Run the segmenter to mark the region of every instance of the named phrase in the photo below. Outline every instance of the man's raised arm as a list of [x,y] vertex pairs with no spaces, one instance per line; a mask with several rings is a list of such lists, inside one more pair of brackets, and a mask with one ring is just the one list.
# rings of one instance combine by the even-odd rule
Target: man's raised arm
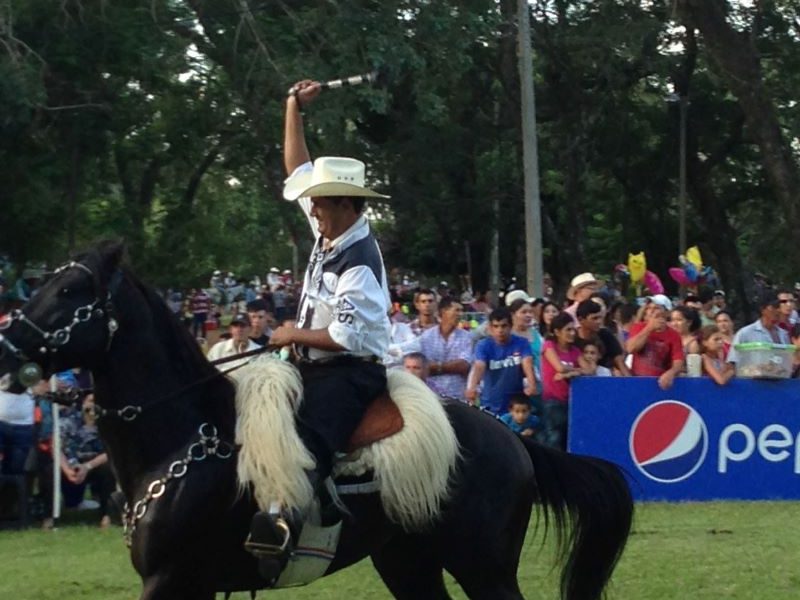
[[284,143],[284,163],[288,175],[292,174],[297,167],[311,160],[309,152],[305,141],[303,119],[300,108],[305,107],[319,95],[321,88],[319,83],[311,80],[303,80],[296,83],[292,88],[293,92],[288,96],[286,104]]

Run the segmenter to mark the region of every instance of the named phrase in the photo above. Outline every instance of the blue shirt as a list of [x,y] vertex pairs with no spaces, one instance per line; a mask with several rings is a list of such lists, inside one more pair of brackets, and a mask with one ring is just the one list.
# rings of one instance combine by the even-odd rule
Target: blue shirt
[[477,345],[475,351],[475,359],[486,364],[486,371],[483,378],[483,391],[481,395],[481,406],[498,415],[505,414],[508,410],[508,403],[511,396],[523,393],[523,377],[522,362],[525,357],[533,357],[529,341],[524,338],[512,334],[510,340],[504,345],[497,344],[491,337],[481,340]]
[[519,434],[528,429],[538,429],[540,424],[540,419],[531,413],[523,424],[519,424],[513,420],[511,413],[506,413],[499,418],[506,425],[515,433]]

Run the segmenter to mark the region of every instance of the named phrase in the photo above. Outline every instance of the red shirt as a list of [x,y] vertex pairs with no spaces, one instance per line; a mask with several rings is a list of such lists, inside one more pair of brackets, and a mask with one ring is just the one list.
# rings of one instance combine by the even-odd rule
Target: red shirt
[[[643,348],[633,354],[632,374],[638,376],[659,376],[672,367],[673,360],[684,360],[681,336],[672,328],[668,327],[662,331],[652,331],[649,335]],[[628,340],[633,338],[646,327],[646,323],[642,322],[632,324]]]

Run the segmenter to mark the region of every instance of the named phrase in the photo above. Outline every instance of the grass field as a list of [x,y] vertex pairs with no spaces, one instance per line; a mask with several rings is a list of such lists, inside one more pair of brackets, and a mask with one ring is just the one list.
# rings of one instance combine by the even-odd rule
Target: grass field
[[[638,504],[634,530],[609,591],[609,598],[631,600],[681,599],[700,600],[741,599],[797,600],[800,594],[800,503],[691,503],[683,504]],[[0,598],[12,600],[68,600],[77,599],[110,600],[138,598],[140,584],[129,562],[119,529],[104,530],[74,521],[55,530],[0,531]],[[260,598],[311,600],[346,599],[385,599],[390,597],[367,560],[351,568],[303,588],[259,593]],[[528,598],[557,599],[557,573],[552,569],[553,549],[530,536],[524,550],[519,572],[522,591]],[[465,598],[452,579],[449,586],[455,598]],[[248,594],[236,594],[234,598],[244,600]]]

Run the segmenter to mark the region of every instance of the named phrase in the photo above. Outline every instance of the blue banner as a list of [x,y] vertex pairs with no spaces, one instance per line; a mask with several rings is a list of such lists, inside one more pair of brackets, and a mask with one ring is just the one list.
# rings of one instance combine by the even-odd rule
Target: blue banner
[[775,381],[735,379],[725,386],[719,386],[708,378],[677,378],[672,388],[664,392],[658,387],[656,378],[592,378],[575,378],[571,384],[569,435],[568,447],[571,452],[601,457],[620,465],[630,478],[633,495],[639,500],[703,500],[732,499],[751,500],[800,499],[800,380]]

